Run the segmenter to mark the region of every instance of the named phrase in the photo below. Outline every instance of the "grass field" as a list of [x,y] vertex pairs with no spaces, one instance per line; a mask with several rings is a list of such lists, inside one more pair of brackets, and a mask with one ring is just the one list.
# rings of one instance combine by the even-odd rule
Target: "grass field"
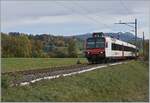
[[[2,72],[17,71],[25,70],[34,69],[38,69],[51,67],[60,66],[73,65],[77,63],[78,58],[3,58],[1,59],[2,63],[1,61],[2,66],[1,69],[2,67]],[[86,58],[79,58],[79,60],[83,63],[87,62]]]
[[108,67],[102,69],[96,70],[89,72],[68,77],[62,77],[57,79],[49,80],[45,80],[26,86],[2,88],[2,101],[17,101],[19,102],[24,101],[28,101],[33,102],[40,101],[44,102],[45,101],[66,101],[64,102],[70,101],[68,102],[75,101],[94,101],[119,101],[148,101],[148,89],[149,73],[148,64],[138,61],[132,61],[127,64],[122,64],[114,66]]

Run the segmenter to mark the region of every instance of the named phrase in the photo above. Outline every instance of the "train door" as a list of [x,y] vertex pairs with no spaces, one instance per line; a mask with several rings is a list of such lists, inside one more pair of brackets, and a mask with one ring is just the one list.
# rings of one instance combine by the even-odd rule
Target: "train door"
[[111,57],[111,42],[110,38],[105,37],[105,46],[106,44],[105,49],[105,57],[108,58],[106,57]]

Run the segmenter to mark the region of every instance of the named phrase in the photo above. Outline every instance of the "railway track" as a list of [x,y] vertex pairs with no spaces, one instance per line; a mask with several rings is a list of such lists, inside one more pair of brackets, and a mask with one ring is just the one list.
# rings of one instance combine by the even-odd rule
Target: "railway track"
[[91,65],[87,64],[83,64],[68,66],[61,67],[49,68],[34,70],[20,71],[14,72],[2,73],[2,75],[8,75],[12,77],[10,78],[13,78],[11,82],[11,86],[22,85],[20,86],[31,84],[29,83],[34,83],[41,80],[46,79],[51,79],[58,78],[64,76],[68,76],[82,73],[90,71],[101,68],[119,64],[126,63],[126,61],[122,62],[119,62],[103,64],[93,64]]

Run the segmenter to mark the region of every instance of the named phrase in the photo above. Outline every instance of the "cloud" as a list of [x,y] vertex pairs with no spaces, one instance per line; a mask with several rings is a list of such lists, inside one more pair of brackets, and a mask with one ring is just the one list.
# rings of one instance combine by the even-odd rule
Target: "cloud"
[[140,30],[143,30],[147,32],[146,34],[148,35],[148,30],[145,28],[149,28],[148,22],[149,20],[149,5],[150,1],[146,1],[124,0],[111,0],[105,1],[101,0],[103,1],[2,1],[1,3],[2,7],[1,12],[1,19],[2,29],[4,32],[8,32],[12,30],[17,30],[20,32],[24,31],[27,32],[33,32],[37,33],[36,28],[40,28],[37,31],[40,32],[49,32],[51,31],[55,33],[61,33],[68,34],[73,33],[73,34],[81,32],[91,32],[96,30],[109,31],[123,31],[128,30],[131,28],[115,25],[114,24],[114,23],[119,21],[120,20],[127,22],[129,21],[133,21],[135,17],[138,19],[139,23]]

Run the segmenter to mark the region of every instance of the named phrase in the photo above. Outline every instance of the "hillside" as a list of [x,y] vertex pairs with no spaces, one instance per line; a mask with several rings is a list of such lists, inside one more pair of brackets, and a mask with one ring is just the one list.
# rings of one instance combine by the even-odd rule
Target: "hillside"
[[[122,40],[127,42],[132,41],[133,41],[135,37],[134,34],[133,34],[129,32],[121,33],[123,32],[120,32],[116,33],[103,33],[107,36],[108,36]],[[79,38],[77,39],[85,40],[87,38],[92,37],[92,33],[85,33],[87,34],[74,35],[74,37]],[[138,40],[141,40],[141,38],[138,38]]]

